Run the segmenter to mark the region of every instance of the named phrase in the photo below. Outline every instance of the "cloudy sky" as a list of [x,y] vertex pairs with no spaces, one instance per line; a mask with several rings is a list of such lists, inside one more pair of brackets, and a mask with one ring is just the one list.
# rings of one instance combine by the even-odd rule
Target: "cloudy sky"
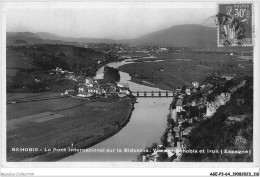
[[140,2],[136,3],[124,2],[98,2],[58,3],[28,3],[14,2],[6,4],[6,30],[9,32],[47,32],[58,35],[70,37],[81,37],[104,38],[121,39],[130,38],[134,38],[148,33],[153,32],[170,27],[174,25],[185,24],[200,24],[207,25],[212,23],[212,17],[216,12],[216,3],[206,2],[200,3],[196,2],[190,3],[186,2],[181,3],[171,2]]

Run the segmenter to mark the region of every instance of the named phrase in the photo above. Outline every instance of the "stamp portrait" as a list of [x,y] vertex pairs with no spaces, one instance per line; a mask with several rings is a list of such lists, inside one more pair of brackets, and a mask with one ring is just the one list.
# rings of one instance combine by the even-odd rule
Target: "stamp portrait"
[[218,4],[218,14],[216,15],[216,19],[218,27],[218,45],[219,47],[228,46],[252,46],[253,44],[253,10],[252,5],[254,4],[248,3],[237,3],[235,4]]

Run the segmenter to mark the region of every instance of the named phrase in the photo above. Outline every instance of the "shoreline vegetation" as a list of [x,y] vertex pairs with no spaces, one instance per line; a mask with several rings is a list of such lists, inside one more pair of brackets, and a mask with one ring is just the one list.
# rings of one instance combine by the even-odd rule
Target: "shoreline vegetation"
[[107,66],[105,66],[104,69],[104,79],[108,81],[109,82],[118,82],[120,81],[120,77],[119,70],[115,68]]

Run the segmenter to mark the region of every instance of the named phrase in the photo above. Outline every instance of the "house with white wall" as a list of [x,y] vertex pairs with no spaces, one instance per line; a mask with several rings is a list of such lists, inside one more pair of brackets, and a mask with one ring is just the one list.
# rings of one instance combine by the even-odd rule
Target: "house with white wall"
[[181,112],[183,109],[183,103],[182,99],[178,99],[176,103],[176,112]]

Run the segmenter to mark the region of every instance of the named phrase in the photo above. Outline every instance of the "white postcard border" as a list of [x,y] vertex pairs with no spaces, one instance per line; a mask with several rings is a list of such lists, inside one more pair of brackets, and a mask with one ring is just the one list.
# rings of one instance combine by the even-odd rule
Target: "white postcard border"
[[[259,2],[254,2],[255,14],[255,41],[256,41],[254,49],[254,138],[254,163],[248,162],[244,163],[240,162],[230,163],[232,162],[224,163],[214,163],[216,162],[208,163],[204,162],[200,163],[189,162],[169,163],[153,163],[131,162],[6,162],[6,60],[5,62],[6,54],[5,50],[6,46],[5,40],[6,42],[6,13],[3,11],[1,11],[2,15],[1,26],[1,73],[1,134],[1,161],[2,159],[1,167],[19,167],[26,168],[30,167],[34,168],[39,167],[59,168],[74,167],[86,167],[90,168],[103,167],[111,167],[143,168],[152,168],[156,167],[165,168],[169,168],[186,167],[193,168],[197,167],[202,168],[214,168],[218,167],[222,168],[226,167],[231,168],[250,168],[254,167],[259,168],[259,125],[260,105],[258,101],[260,85],[259,84],[260,72],[259,65],[260,67],[259,56],[259,17]],[[4,3],[1,10],[6,10]]]

